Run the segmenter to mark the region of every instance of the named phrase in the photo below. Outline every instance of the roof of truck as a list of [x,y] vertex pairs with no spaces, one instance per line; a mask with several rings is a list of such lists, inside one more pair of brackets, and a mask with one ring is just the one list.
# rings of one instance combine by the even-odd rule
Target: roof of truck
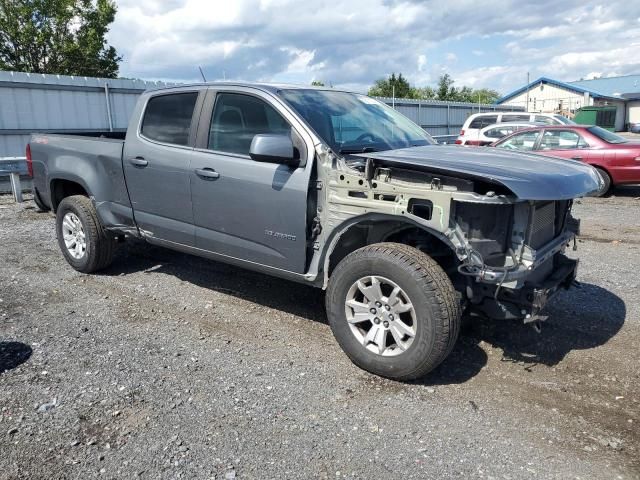
[[225,87],[231,86],[238,87],[248,87],[258,89],[272,93],[276,93],[281,90],[286,89],[325,90],[354,93],[343,89],[324,86],[316,86],[295,84],[275,83],[252,82],[242,81],[213,81],[211,82],[198,82],[175,85],[150,89],[149,91],[169,90],[176,89],[194,87],[216,86]]

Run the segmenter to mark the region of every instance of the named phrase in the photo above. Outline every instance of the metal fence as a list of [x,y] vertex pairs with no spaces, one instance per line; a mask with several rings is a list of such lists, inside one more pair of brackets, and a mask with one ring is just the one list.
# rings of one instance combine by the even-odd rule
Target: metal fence
[[524,107],[509,105],[479,104],[456,102],[450,102],[434,100],[421,100],[377,98],[390,105],[419,125],[433,136],[444,136],[457,135],[465,120],[473,113],[497,111],[524,111]]
[[170,85],[162,82],[153,82],[131,79],[111,79],[11,72],[0,72],[0,157],[24,155],[25,147],[31,132],[84,133],[126,130],[128,120],[139,95],[146,89]]
[[[11,72],[0,72],[0,157],[24,155],[24,150],[31,132],[82,133],[114,131],[124,131],[139,95],[146,89],[172,85],[167,83],[130,79],[111,79]],[[504,105],[487,105],[429,100],[418,100],[379,98],[417,123],[434,136],[457,134],[464,121],[470,114],[480,111],[522,111],[523,107]]]

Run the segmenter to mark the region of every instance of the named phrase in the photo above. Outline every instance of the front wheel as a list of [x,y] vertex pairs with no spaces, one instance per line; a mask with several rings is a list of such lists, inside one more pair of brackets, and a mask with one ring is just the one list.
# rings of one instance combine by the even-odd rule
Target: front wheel
[[90,199],[81,195],[74,195],[63,199],[58,206],[56,213],[56,228],[59,246],[68,263],[75,269],[84,273],[90,273],[105,268],[112,263],[115,244],[115,240],[102,226],[98,218],[97,213]]
[[422,377],[439,365],[448,355],[456,342],[460,329],[461,313],[459,300],[449,278],[436,262],[420,250],[402,244],[390,243],[380,243],[364,247],[350,254],[339,263],[332,274],[326,298],[326,306],[329,322],[335,337],[343,350],[356,365],[372,373],[397,380],[410,380]]

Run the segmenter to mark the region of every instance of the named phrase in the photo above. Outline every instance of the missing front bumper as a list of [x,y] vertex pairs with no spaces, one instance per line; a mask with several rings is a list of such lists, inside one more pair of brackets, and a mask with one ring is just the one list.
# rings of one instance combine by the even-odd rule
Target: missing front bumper
[[481,302],[473,305],[472,309],[491,318],[513,320],[522,320],[526,323],[544,321],[548,317],[541,312],[548,302],[561,288],[568,289],[575,282],[579,260],[570,259],[562,255],[557,255],[553,260],[554,266],[551,274],[539,283],[526,282],[522,288],[516,289],[503,288],[498,290],[498,294],[485,296]]

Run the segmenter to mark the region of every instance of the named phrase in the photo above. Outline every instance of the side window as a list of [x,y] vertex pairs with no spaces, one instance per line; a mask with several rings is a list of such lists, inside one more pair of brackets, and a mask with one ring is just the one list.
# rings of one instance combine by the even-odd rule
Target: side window
[[580,135],[573,131],[567,130],[546,130],[541,140],[540,147],[541,150],[551,150],[572,149],[583,148],[587,145]]
[[530,119],[530,115],[526,114],[503,114],[502,117],[502,122],[529,122]]
[[141,134],[150,139],[165,143],[180,145],[188,145],[191,124],[194,108],[198,95],[197,91],[196,92],[181,93],[161,95],[150,98],[147,104],[142,123]]
[[555,124],[554,120],[550,117],[546,116],[536,115],[535,118],[535,122],[538,122],[543,123],[549,125],[553,125]]
[[485,127],[494,124],[498,122],[498,116],[496,115],[490,115],[492,116],[487,116],[481,117],[482,119],[482,127]]
[[511,137],[502,143],[496,146],[505,149],[510,150],[532,151],[534,147],[540,133],[539,131],[527,131],[515,135]]
[[477,117],[469,124],[468,129],[480,129],[493,124],[497,123],[497,115],[483,115],[478,117]]
[[504,127],[498,127],[487,130],[484,134],[486,137],[498,139],[510,134],[515,131],[515,127],[509,126]]
[[480,118],[476,118],[469,124],[468,128],[471,129],[478,129],[482,128],[482,119]]
[[230,93],[221,93],[217,95],[211,122],[208,143],[208,148],[217,151],[248,155],[253,137],[258,134],[270,133],[291,135],[291,127],[285,119],[271,106],[263,100],[249,95]]

